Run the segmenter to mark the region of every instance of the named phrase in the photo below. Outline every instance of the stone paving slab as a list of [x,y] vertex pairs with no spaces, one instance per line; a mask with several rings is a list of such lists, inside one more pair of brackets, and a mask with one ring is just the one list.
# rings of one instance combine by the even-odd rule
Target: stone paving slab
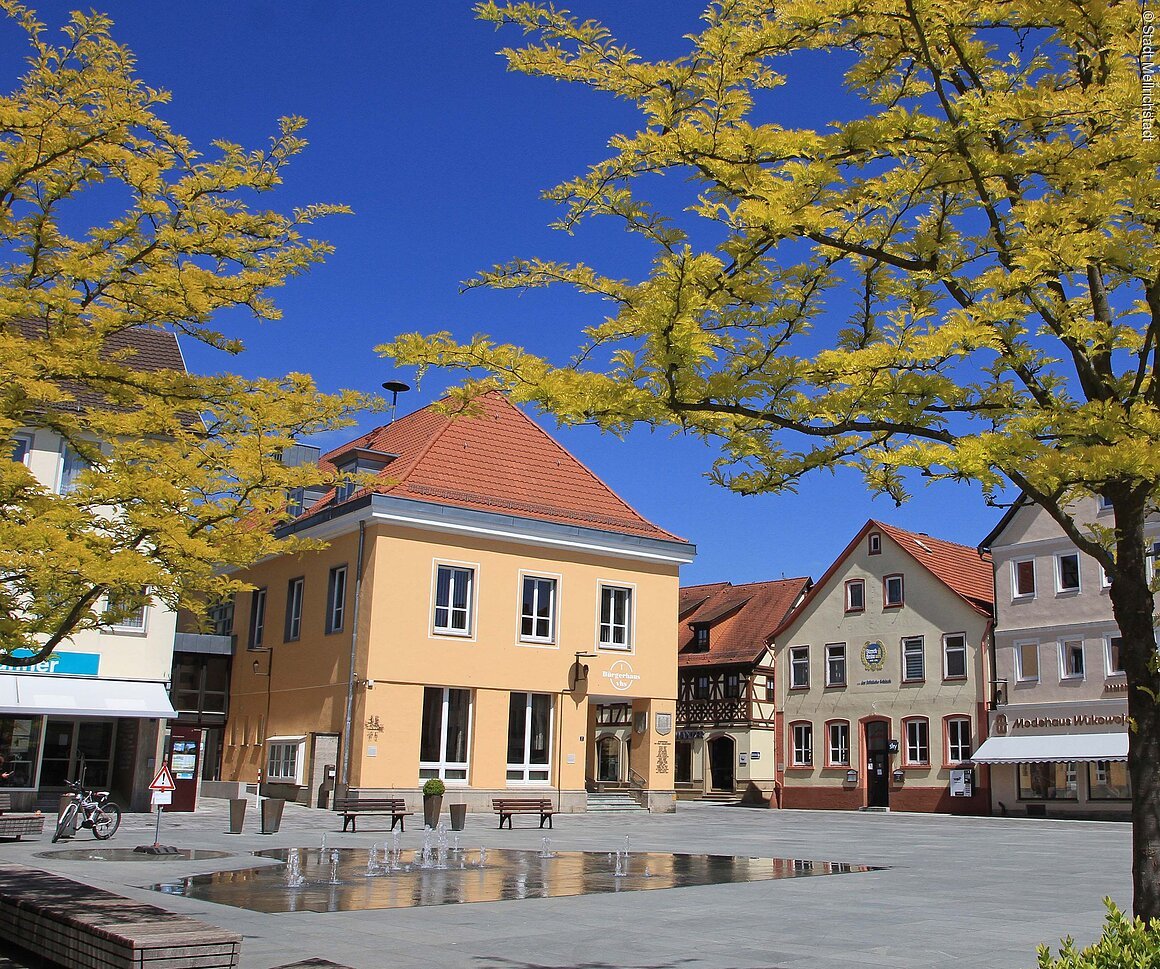
[[[205,798],[196,814],[164,814],[160,841],[180,848],[229,851],[228,858],[134,862],[65,860],[51,852],[97,845],[85,831],[71,842],[52,846],[48,836],[0,845],[0,860],[31,865],[242,933],[241,969],[266,969],[319,958],[353,969],[928,969],[1033,969],[1037,943],[1057,944],[1068,933],[1084,944],[1100,933],[1105,895],[1130,908],[1130,829],[1127,824],[1012,818],[979,819],[893,813],[770,811],[682,801],[675,815],[614,814],[560,815],[551,833],[534,828],[498,831],[492,814],[468,815],[463,845],[537,850],[547,834],[554,850],[615,851],[629,835],[632,850],[782,857],[890,866],[884,871],[668,890],[359,912],[262,914],[148,891],[147,885],[174,877],[276,863],[249,853],[275,847],[318,847],[325,832],[328,847],[365,847],[390,837],[383,832],[343,833],[336,814],[287,805],[280,833],[258,835],[256,804],[251,803],[242,835],[229,835],[227,801]],[[152,843],[154,817],[128,814],[109,847]],[[422,832],[409,830],[401,837],[404,849],[418,846]]]

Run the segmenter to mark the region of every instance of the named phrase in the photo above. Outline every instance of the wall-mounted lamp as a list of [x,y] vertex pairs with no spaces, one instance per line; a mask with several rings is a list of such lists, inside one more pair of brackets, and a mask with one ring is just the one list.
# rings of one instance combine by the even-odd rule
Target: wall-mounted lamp
[[359,681],[359,685],[363,687],[368,690],[372,690],[374,688],[376,681],[370,678],[367,678]]
[[580,651],[574,654],[574,663],[569,667],[568,682],[568,689],[570,693],[576,691],[581,683],[587,683],[589,666],[581,662],[581,658],[595,658],[598,654]]
[[993,680],[993,703],[995,707],[1001,706],[1007,703],[1008,680],[1004,678]]
[[846,773],[845,781],[849,784],[853,784],[857,783],[858,777],[858,773],[856,769],[849,769]]

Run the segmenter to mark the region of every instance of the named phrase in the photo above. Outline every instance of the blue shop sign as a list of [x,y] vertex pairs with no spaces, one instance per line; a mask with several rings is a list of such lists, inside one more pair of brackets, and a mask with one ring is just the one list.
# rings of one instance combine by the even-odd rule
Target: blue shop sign
[[[39,663],[26,667],[0,664],[0,672],[47,673],[92,676],[98,675],[100,658],[100,654],[57,651],[51,654],[49,658]],[[12,653],[17,657],[34,655],[28,649],[18,649]]]

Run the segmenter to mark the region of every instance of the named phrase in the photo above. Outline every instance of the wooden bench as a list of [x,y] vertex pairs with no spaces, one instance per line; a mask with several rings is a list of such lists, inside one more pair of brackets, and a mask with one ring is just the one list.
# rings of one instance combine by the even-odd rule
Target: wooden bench
[[11,795],[6,792],[0,792],[0,839],[12,839],[19,840],[25,834],[42,834],[45,822],[45,816],[41,813],[12,813],[11,808]]
[[508,829],[512,829],[512,819],[515,814],[539,814],[539,827],[543,828],[545,821],[551,829],[554,811],[551,800],[547,798],[497,798],[492,801],[494,810],[499,816],[499,826],[502,830],[506,819]]
[[8,865],[0,866],[0,937],[50,962],[73,969],[179,969],[196,966],[200,969],[235,969],[239,962],[242,936],[209,924],[42,871]]
[[350,826],[352,831],[357,832],[357,817],[368,815],[392,816],[390,831],[394,829],[396,824],[400,825],[400,830],[405,831],[405,817],[410,816],[415,812],[407,812],[404,798],[379,798],[335,797],[334,810],[343,817],[343,832]]

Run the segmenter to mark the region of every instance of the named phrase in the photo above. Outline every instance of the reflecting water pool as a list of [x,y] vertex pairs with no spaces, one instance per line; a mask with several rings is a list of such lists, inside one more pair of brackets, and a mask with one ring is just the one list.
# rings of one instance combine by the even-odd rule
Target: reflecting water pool
[[397,843],[366,848],[282,848],[255,852],[257,856],[279,860],[282,864],[182,878],[152,886],[153,890],[268,913],[349,911],[675,888],[878,870],[866,866],[790,859],[643,852],[568,852],[444,847],[439,850],[401,850]]

